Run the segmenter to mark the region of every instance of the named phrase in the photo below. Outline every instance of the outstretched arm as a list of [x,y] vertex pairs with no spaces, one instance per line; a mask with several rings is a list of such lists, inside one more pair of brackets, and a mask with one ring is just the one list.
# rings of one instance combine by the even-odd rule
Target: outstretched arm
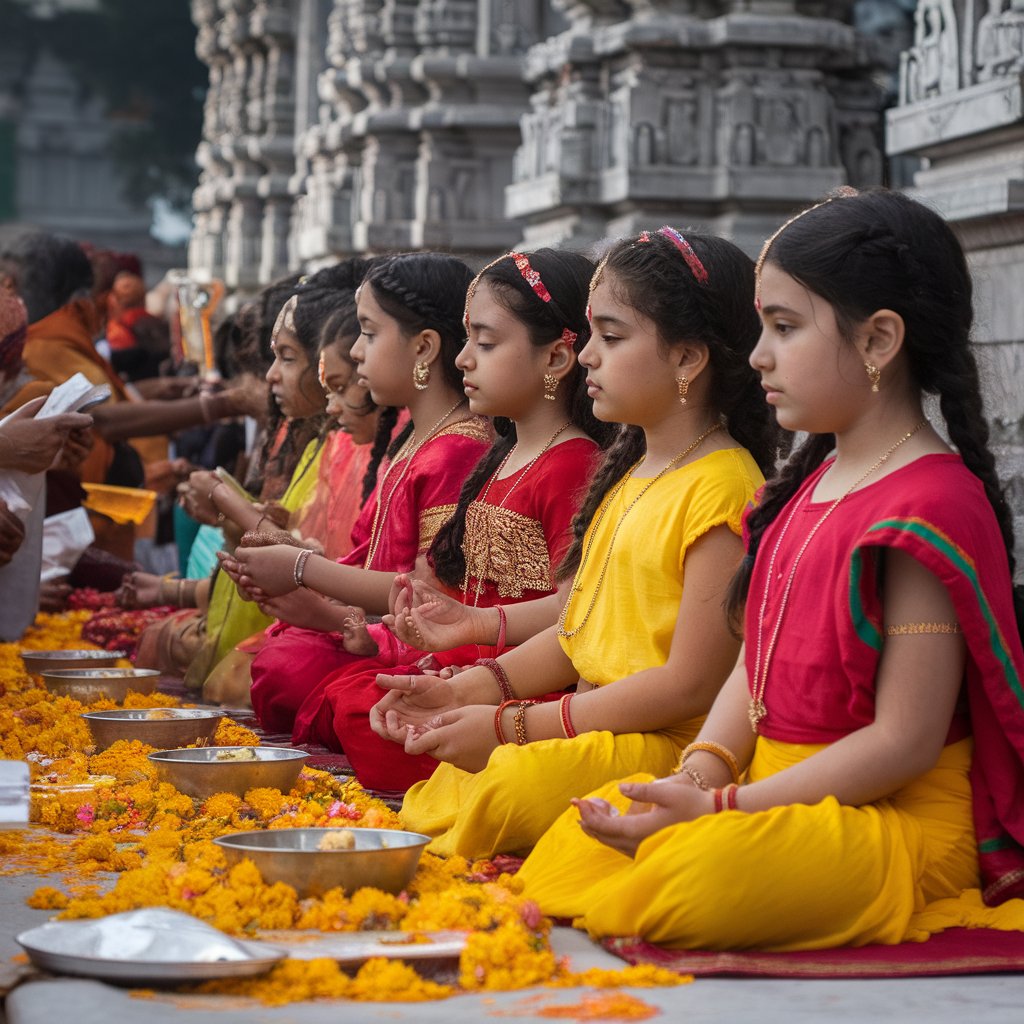
[[[877,671],[875,720],[803,761],[765,779],[742,787],[736,797],[737,808],[749,812],[787,804],[814,804],[831,795],[845,805],[858,806],[886,797],[933,767],[942,751],[962,683],[966,657],[965,642],[959,634],[919,634],[887,637]],[[581,821],[589,835],[630,854],[642,839],[663,827],[708,813],[708,794],[697,789],[688,775],[678,775],[645,785],[622,785],[622,793],[635,802],[636,812],[620,816],[596,802],[581,806]],[[884,598],[886,627],[916,622],[954,623],[956,619],[950,596],[937,578],[909,555],[892,550],[887,552]],[[718,743],[734,752],[742,769],[749,763],[754,741],[747,717],[750,694],[741,656],[698,738]],[[698,750],[687,759],[687,765],[697,769],[711,788],[720,788],[732,781],[727,767],[716,755]]]

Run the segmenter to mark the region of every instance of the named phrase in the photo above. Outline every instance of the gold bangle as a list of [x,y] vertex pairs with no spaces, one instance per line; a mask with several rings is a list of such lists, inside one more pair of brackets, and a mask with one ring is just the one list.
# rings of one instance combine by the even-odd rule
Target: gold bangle
[[740,769],[737,759],[726,747],[713,741],[705,740],[698,740],[690,744],[683,751],[678,764],[677,772],[681,770],[687,759],[692,754],[699,751],[711,753],[728,766],[733,783],[738,783],[740,778]]
[[962,629],[958,622],[947,623],[941,622],[915,622],[889,626],[885,630],[885,636],[892,636],[938,634],[949,635],[962,633]]

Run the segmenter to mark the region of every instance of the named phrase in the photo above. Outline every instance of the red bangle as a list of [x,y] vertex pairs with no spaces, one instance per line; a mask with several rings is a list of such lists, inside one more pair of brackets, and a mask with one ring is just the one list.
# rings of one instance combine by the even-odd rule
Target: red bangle
[[499,744],[503,745],[509,742],[504,735],[501,723],[501,717],[505,709],[509,706],[518,702],[511,700],[504,700],[497,708],[495,713],[494,722],[495,733]]
[[504,609],[501,605],[496,605],[499,621],[499,625],[496,644],[496,654],[499,655],[505,650],[506,646],[507,620],[507,615]]
[[714,813],[721,813],[723,809],[723,790],[719,788],[713,789],[714,809]]
[[573,691],[564,695],[559,702],[559,709],[562,727],[567,739],[575,738],[577,734],[571,719],[570,708],[570,703],[575,694]]
[[496,659],[492,658],[481,658],[476,661],[477,665],[487,668],[494,676],[499,687],[502,701],[508,701],[513,700],[515,696],[506,672]]
[[738,810],[737,797],[739,788],[737,784],[731,783],[724,788],[724,797],[726,809],[731,810]]

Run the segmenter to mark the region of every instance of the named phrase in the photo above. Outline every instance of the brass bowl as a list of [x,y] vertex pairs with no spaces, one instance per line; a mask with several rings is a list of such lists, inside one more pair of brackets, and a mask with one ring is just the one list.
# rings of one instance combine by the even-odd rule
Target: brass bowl
[[212,739],[223,716],[220,711],[205,709],[166,708],[90,712],[81,715],[88,723],[97,750],[103,750],[120,740],[136,740],[158,749],[186,747],[196,744],[204,746]]
[[56,670],[113,667],[117,661],[128,656],[125,651],[81,650],[22,651],[21,656],[27,672],[31,674],[42,674]]
[[[150,761],[156,766],[158,779],[171,784],[182,793],[200,799],[205,799],[215,794],[225,792],[242,796],[252,788],[273,788],[285,793],[290,791],[309,755],[304,751],[280,747],[225,747],[221,746],[190,749],[160,750],[149,755]],[[237,761],[217,760],[217,755],[229,751],[240,751],[250,748],[256,755],[256,760]]]
[[42,672],[42,677],[47,689],[55,695],[70,697],[86,705],[102,699],[108,699],[121,704],[129,692],[147,695],[155,691],[160,672],[154,669],[112,668],[68,669]]
[[422,851],[430,840],[428,836],[400,830],[361,828],[349,829],[355,840],[355,848],[348,850],[319,850],[319,844],[325,835],[340,830],[333,828],[286,828],[234,833],[213,839],[223,849],[230,865],[247,858],[252,861],[267,884],[283,882],[295,888],[299,897],[319,896],[333,888],[342,887],[349,895],[358,888],[371,887],[392,893],[399,893],[409,884],[415,874]]

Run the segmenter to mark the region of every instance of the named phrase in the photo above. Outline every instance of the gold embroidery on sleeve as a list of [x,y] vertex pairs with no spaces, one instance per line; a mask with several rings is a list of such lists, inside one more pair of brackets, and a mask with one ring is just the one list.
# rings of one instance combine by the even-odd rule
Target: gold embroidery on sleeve
[[552,589],[551,570],[547,543],[542,526],[537,520],[507,509],[474,501],[467,510],[463,548],[470,580],[495,584],[501,597],[519,598],[528,590],[545,592]]
[[419,520],[419,535],[418,550],[422,552],[429,548],[441,528],[455,512],[457,505],[449,504],[426,509],[421,512]]

